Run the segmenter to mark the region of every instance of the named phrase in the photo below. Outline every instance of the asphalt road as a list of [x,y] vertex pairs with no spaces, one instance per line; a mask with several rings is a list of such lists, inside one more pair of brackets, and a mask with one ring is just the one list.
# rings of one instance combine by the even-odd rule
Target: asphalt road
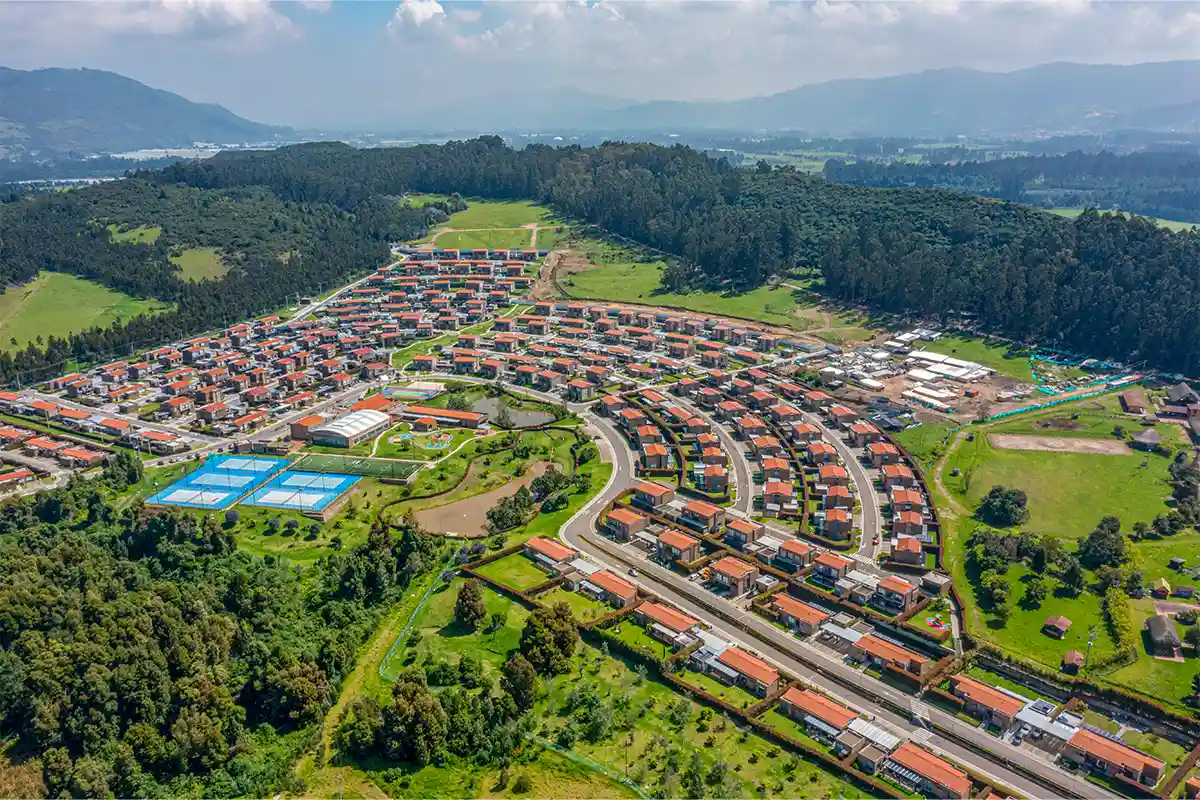
[[874,537],[882,533],[882,520],[878,497],[872,478],[859,461],[857,456],[837,432],[828,427],[818,416],[803,411],[806,420],[820,428],[824,440],[834,446],[846,467],[851,479],[857,488],[861,507],[861,526],[862,534],[859,553],[873,563],[878,549],[873,543]]
[[[1086,798],[1113,796],[1086,780],[1082,780],[1037,757],[1031,751],[1018,748],[925,703],[845,665],[834,652],[796,638],[752,613],[744,612],[692,582],[593,533],[596,510],[624,490],[633,475],[631,457],[620,434],[606,421],[589,414],[586,419],[604,438],[603,450],[614,460],[612,479],[602,492],[563,526],[559,535],[572,546],[623,574],[632,566],[638,570],[636,582],[710,624],[719,634],[754,650],[781,667],[883,721],[896,730],[1031,798],[1051,798],[1068,794]],[[921,725],[891,711],[885,702],[912,711],[935,726],[932,734]],[[1036,783],[1006,765],[1005,761],[1018,764],[1040,779]],[[753,633],[725,623],[735,620]]]

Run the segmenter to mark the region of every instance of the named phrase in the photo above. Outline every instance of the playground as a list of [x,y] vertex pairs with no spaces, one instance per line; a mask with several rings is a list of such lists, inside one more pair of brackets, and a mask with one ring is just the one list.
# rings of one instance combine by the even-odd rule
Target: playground
[[394,427],[380,438],[375,445],[373,454],[375,457],[419,461],[429,461],[438,459],[453,451],[462,444],[478,434],[475,430],[453,428],[426,432],[414,432],[410,423],[404,422]]

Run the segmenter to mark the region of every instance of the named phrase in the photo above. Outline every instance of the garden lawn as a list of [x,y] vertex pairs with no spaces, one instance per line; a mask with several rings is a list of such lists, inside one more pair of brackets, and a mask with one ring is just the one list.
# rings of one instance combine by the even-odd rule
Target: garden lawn
[[688,669],[678,675],[681,680],[737,708],[746,708],[759,702],[760,698],[753,695],[741,687],[725,684],[708,675]]
[[437,235],[434,240],[435,247],[442,249],[478,249],[485,248],[492,250],[530,249],[532,235],[530,229],[499,229],[456,231],[448,232]]
[[1164,773],[1169,776],[1174,769],[1181,764],[1188,754],[1188,750],[1177,744],[1152,733],[1129,730],[1121,734],[1121,740],[1129,746],[1153,756],[1163,761],[1166,766]]
[[117,322],[124,322],[142,314],[156,314],[173,309],[173,304],[159,301],[136,299],[93,282],[64,273],[43,271],[30,282],[4,290],[0,297],[0,349],[9,350],[22,348],[41,337],[45,339],[51,336],[62,337],[96,327],[106,328]]
[[107,226],[110,233],[110,238],[113,243],[154,244],[162,233],[162,229],[157,226],[139,226],[122,229],[124,226],[113,223]]
[[494,201],[475,199],[467,199],[468,208],[464,211],[452,214],[446,227],[457,230],[470,230],[500,228],[518,228],[524,225],[547,221],[551,215],[549,209],[528,201]]
[[[1030,518],[1023,528],[1070,539],[1085,536],[1106,515],[1117,515],[1127,531],[1136,521],[1148,522],[1168,509],[1165,502],[1170,493],[1167,458],[1151,454],[1112,455],[1011,450],[993,448],[981,430],[973,442],[964,441],[950,457],[943,472],[943,483],[964,505],[973,509],[993,485],[1021,488],[1027,493]],[[952,476],[953,467],[959,468],[960,475]]]
[[668,646],[650,636],[646,629],[637,624],[633,616],[629,615],[623,618],[616,624],[608,628],[607,631],[631,646],[644,649],[656,655],[665,657],[671,653]]
[[178,267],[178,275],[181,279],[193,282],[220,278],[228,272],[228,267],[222,260],[219,250],[211,248],[190,248],[171,256],[170,260]]
[[525,590],[545,582],[550,579],[549,575],[538,567],[527,557],[522,553],[514,553],[484,565],[475,570],[479,574],[518,590]]
[[994,370],[1000,375],[1024,381],[1033,382],[1028,351],[1012,350],[1007,342],[992,342],[976,337],[954,335],[943,337],[934,342],[921,342],[921,349],[943,354],[963,360],[973,361]]
[[479,630],[473,631],[454,620],[454,608],[459,590],[466,580],[457,577],[447,586],[435,589],[415,619],[407,640],[384,665],[384,675],[395,676],[410,662],[422,664],[431,659],[456,664],[463,655],[474,657],[483,663],[485,676],[496,677],[509,652],[518,647],[522,628],[530,613],[525,607],[485,586],[481,586],[484,604],[489,615],[499,613],[505,616],[505,624],[493,632],[486,632],[487,620]]
[[807,734],[803,726],[799,724],[782,712],[780,707],[777,703],[757,718],[757,719],[787,737],[805,744],[818,751],[829,751],[831,748]]
[[577,591],[568,591],[560,586],[538,597],[537,600],[544,605],[551,607],[559,603],[566,603],[571,609],[573,615],[578,622],[586,622],[600,617],[615,610],[607,605],[592,599]]

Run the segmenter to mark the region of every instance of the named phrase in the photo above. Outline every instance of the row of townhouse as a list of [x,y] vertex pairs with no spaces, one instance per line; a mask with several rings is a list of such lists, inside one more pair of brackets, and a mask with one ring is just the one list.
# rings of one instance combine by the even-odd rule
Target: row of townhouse
[[[0,392],[0,407],[12,414],[37,420],[66,430],[82,434],[114,437],[120,445],[161,455],[167,455],[186,451],[193,443],[189,437],[173,433],[149,429],[131,421],[81,409],[68,407],[21,393]],[[35,436],[34,432],[11,425],[0,432],[0,446],[24,444],[31,439],[55,440],[50,436]],[[85,447],[70,447],[66,457],[77,459],[77,466],[92,466],[103,461],[106,455],[90,451]],[[74,451],[87,450],[89,455]]]

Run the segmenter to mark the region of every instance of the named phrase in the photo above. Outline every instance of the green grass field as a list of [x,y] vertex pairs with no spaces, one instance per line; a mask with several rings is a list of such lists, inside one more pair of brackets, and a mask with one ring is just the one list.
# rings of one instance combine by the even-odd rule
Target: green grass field
[[450,232],[440,234],[434,238],[434,245],[439,248],[448,249],[473,249],[486,248],[496,250],[529,249],[532,235],[529,229],[496,229]]
[[1115,428],[1123,429],[1125,438],[1129,438],[1148,427],[1153,427],[1163,438],[1163,445],[1172,448],[1182,445],[1181,426],[1167,422],[1162,422],[1149,426],[1122,411],[1117,394],[1108,394],[1048,411],[1021,415],[1009,421],[990,427],[989,431],[996,433],[1116,440]]
[[155,243],[161,234],[162,228],[155,226],[139,226],[122,229],[124,227],[114,223],[107,226],[110,233],[110,240],[116,243],[149,244]]
[[541,223],[549,219],[551,215],[549,209],[528,201],[491,201],[476,199],[467,199],[468,206],[467,210],[453,214],[447,224],[451,229],[466,230],[501,228],[518,228],[529,223]]
[[[1176,231],[1183,230],[1190,230],[1196,227],[1195,223],[1182,222],[1152,217],[1147,218],[1170,230]],[[1084,210],[1083,208],[1051,208],[1047,212],[1060,216],[1071,218],[1079,216]],[[1120,213],[1118,212],[1105,212],[1108,213]]]
[[405,201],[411,205],[419,208],[431,203],[446,201],[450,199],[448,195],[428,193],[426,194],[415,194],[406,196]]
[[918,462],[922,469],[929,470],[940,456],[944,447],[943,442],[952,428],[950,424],[930,423],[924,423],[915,427],[908,428],[893,434],[893,438],[909,452]]
[[737,295],[729,295],[713,292],[668,293],[661,290],[661,276],[665,262],[649,260],[630,249],[591,239],[575,239],[572,245],[585,251],[596,268],[569,275],[562,281],[571,297],[674,307],[750,320],[802,330],[818,327],[822,324],[822,318],[815,308],[815,303],[806,292],[791,289],[762,287]]
[[560,602],[566,603],[571,609],[576,620],[585,622],[598,618],[614,610],[603,603],[593,600],[577,591],[568,591],[560,586],[539,597],[539,601],[549,605],[554,605]]
[[1027,352],[1011,351],[1007,343],[986,341],[976,337],[955,336],[943,336],[935,342],[923,342],[919,348],[955,357],[959,359],[973,361],[996,371],[999,375],[1032,382],[1033,379]]
[[216,248],[190,248],[171,256],[171,262],[177,265],[180,279],[195,282],[220,278],[228,272],[228,266],[222,261],[220,253]]
[[[981,431],[972,442],[963,442],[948,460],[943,476],[944,483],[968,508],[974,508],[994,484],[1019,488],[1027,492],[1030,517],[1025,529],[1072,539],[1087,535],[1105,515],[1118,516],[1127,530],[1137,521],[1150,522],[1156,515],[1168,511],[1165,501],[1169,496],[1168,473],[1169,459],[1153,454],[1110,455],[1102,454],[1027,451],[993,448]],[[950,474],[956,466],[961,473],[957,476]]]
[[472,631],[454,621],[454,607],[459,590],[465,581],[461,578],[457,578],[446,587],[434,591],[414,621],[412,630],[421,632],[414,644],[409,643],[407,647],[397,649],[383,667],[384,677],[393,681],[406,664],[414,660],[423,661],[430,658],[456,663],[464,654],[479,659],[484,665],[485,675],[495,676],[510,651],[518,646],[522,629],[529,613],[525,607],[483,586],[483,600],[488,614],[501,613],[505,615],[505,624],[493,632]]
[[571,234],[571,228],[564,226],[556,227],[541,227],[537,232],[537,249],[542,250],[550,250],[554,249]]
[[479,574],[502,583],[514,589],[523,590],[527,589],[550,580],[550,576],[545,572],[537,567],[528,557],[521,553],[515,553],[483,565],[476,570]]
[[158,301],[136,299],[93,282],[63,273],[43,271],[33,280],[22,286],[9,288],[0,295],[0,347],[9,350],[23,347],[41,337],[57,336],[61,337],[93,327],[107,327],[116,322],[128,320],[141,314],[153,314],[171,310],[174,305]]

